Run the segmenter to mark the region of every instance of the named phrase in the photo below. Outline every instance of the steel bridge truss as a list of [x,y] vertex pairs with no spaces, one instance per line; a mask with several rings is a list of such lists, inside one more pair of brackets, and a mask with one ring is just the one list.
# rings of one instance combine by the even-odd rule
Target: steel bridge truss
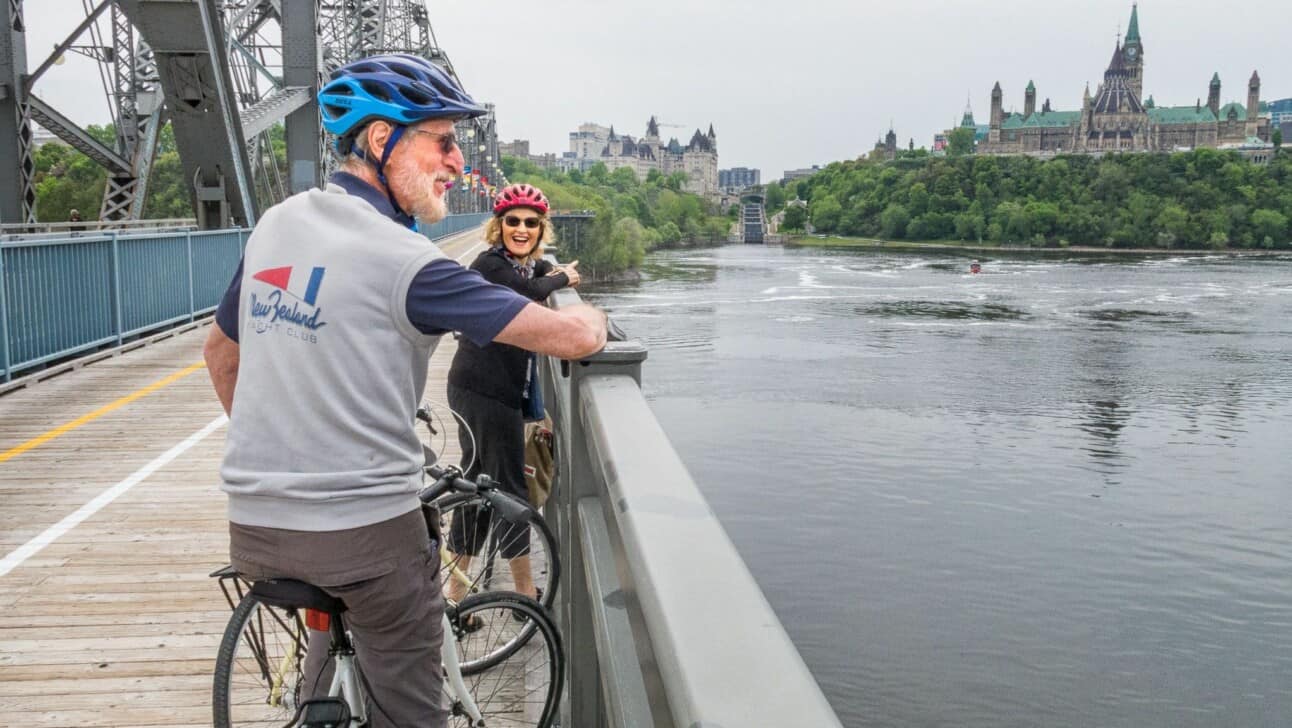
[[[324,145],[315,96],[320,80],[341,64],[376,53],[401,52],[427,57],[454,73],[447,56],[437,45],[423,0],[83,0],[84,18],[32,73],[28,73],[22,0],[0,0],[0,23],[6,30],[0,38],[0,165],[20,171],[17,176],[0,181],[0,222],[36,222],[32,123],[40,125],[108,170],[108,181],[99,217],[107,221],[140,219],[162,124],[171,123],[185,178],[191,181],[193,205],[201,228],[253,225],[259,211],[290,194],[318,185],[333,162]],[[69,51],[96,59],[117,135],[112,146],[102,143],[35,93],[40,77]]]

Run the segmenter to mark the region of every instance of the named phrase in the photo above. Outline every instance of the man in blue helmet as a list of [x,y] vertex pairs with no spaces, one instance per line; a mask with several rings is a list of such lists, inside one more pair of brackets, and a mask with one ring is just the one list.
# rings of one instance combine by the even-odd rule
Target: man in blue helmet
[[[496,341],[568,359],[583,358],[605,345],[605,314],[586,306],[551,311],[462,267],[410,228],[415,217],[431,223],[445,216],[445,184],[462,173],[463,159],[453,134],[453,122],[485,113],[447,73],[425,59],[402,55],[371,57],[337,69],[318,95],[326,130],[336,135],[342,166],[325,187],[294,195],[266,212],[249,239],[241,265],[218,310],[205,349],[207,365],[218,396],[230,419],[221,477],[229,499],[231,563],[250,579],[289,578],[309,582],[342,599],[374,706],[373,727],[442,726],[440,652],[444,603],[438,579],[438,558],[415,494],[422,483],[423,452],[414,427],[414,413],[423,393],[429,357],[442,334],[456,330],[480,346]],[[311,649],[305,679],[318,680],[319,669],[310,665],[327,652],[324,634],[321,649]]]

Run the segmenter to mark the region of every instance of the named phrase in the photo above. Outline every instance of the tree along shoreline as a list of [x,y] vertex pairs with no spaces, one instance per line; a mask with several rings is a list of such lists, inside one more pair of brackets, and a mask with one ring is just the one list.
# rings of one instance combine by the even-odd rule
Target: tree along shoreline
[[1048,247],[1004,244],[997,245],[945,240],[921,241],[897,241],[839,236],[818,237],[798,235],[790,235],[785,243],[786,247],[801,247],[843,249],[863,248],[902,251],[937,251],[1056,255],[1077,254],[1087,255],[1178,256],[1182,255],[1199,256],[1288,257],[1292,252],[1286,250],[1215,248],[1120,248],[1097,246],[1072,245],[1064,247]]
[[1217,250],[1292,249],[1292,152],[1276,150],[1264,164],[1252,163],[1234,151],[1199,149],[1181,153],[1073,155],[1042,160],[1027,156],[965,156],[932,157],[920,150],[904,152],[891,162],[864,160],[832,163],[812,176],[767,189],[769,211],[784,203],[782,231],[802,231],[809,223],[816,233],[883,240],[942,241],[1070,250],[1082,243],[1100,249]]

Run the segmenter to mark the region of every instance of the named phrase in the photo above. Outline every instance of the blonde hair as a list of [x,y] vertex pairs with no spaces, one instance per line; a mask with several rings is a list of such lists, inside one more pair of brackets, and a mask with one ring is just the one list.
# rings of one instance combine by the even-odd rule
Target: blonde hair
[[[545,244],[555,243],[555,236],[554,227],[547,215],[539,215],[540,223],[538,242],[528,255],[521,261],[522,265],[538,260],[543,256],[545,249]],[[503,245],[502,230],[502,217],[506,215],[504,211],[503,215],[497,215],[490,218],[487,222],[485,229],[485,242],[491,246]]]

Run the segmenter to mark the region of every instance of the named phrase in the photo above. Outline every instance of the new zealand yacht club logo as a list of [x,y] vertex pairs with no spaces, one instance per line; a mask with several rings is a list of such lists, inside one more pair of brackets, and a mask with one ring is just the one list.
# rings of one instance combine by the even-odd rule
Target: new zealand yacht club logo
[[251,322],[257,333],[275,330],[285,324],[287,335],[314,343],[318,342],[314,332],[327,324],[321,320],[322,308],[317,303],[325,271],[324,267],[305,268],[288,266],[261,270],[252,276],[253,280],[268,284],[273,289],[262,300],[254,290],[250,293]]

